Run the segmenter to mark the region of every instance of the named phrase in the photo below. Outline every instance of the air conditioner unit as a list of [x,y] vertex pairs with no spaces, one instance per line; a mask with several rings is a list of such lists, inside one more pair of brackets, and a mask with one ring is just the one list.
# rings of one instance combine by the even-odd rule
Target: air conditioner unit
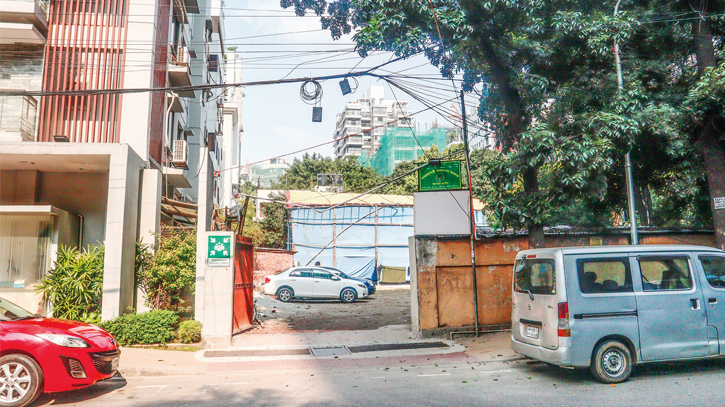
[[190,56],[188,48],[185,46],[180,46],[178,47],[177,58],[177,63],[180,65],[188,65],[190,61]]
[[187,163],[189,150],[187,142],[184,140],[175,140],[174,143],[172,163],[175,167],[180,168],[188,169]]

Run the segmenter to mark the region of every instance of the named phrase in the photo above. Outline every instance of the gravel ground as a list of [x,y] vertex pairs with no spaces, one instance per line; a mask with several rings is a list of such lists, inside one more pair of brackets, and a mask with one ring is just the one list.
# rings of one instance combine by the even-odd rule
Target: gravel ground
[[408,285],[401,286],[379,286],[375,294],[368,298],[359,300],[351,304],[345,304],[338,300],[316,300],[294,301],[287,303],[283,303],[272,297],[256,292],[254,294],[258,310],[262,315],[262,327],[256,327],[247,333],[252,334],[259,334],[293,332],[341,330],[372,330],[391,325],[411,324],[410,309],[410,289]]

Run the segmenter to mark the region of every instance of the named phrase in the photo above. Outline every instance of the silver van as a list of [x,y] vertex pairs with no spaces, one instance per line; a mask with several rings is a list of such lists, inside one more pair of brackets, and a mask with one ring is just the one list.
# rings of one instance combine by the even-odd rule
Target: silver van
[[725,356],[725,252],[709,247],[677,245],[643,245],[536,249],[519,252],[514,265],[512,304],[512,348],[519,354],[554,365],[577,368],[589,367],[594,377],[605,383],[618,383],[628,379],[634,365],[642,363],[721,357]]

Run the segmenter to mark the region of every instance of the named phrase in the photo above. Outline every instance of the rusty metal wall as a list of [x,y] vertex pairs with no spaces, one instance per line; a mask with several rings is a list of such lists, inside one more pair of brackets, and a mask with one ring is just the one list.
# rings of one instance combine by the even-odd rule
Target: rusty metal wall
[[[474,326],[474,309],[469,237],[453,237],[415,236],[415,243],[418,328],[422,331],[432,331],[444,328],[460,328]],[[476,242],[477,278],[479,310],[479,323],[484,329],[510,324],[511,308],[511,284],[514,259],[518,252],[529,248],[527,236],[485,238]],[[547,247],[587,246],[600,245],[628,245],[628,235],[556,235],[546,237]],[[714,235],[705,233],[663,233],[640,236],[641,244],[688,244],[714,246]]]

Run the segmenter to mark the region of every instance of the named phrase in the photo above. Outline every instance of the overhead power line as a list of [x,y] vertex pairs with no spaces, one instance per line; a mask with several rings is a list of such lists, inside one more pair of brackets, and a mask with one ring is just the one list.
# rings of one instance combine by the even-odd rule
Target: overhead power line
[[150,92],[159,92],[172,91],[177,92],[214,89],[222,88],[223,89],[234,87],[244,87],[291,83],[299,83],[312,80],[319,81],[338,79],[349,77],[371,76],[376,78],[383,79],[384,75],[376,74],[372,72],[386,65],[405,59],[402,56],[365,70],[333,75],[313,77],[306,77],[246,82],[235,83],[213,84],[182,86],[150,88],[97,89],[77,90],[41,91],[9,90],[0,91],[0,96],[66,96],[87,95],[110,94],[126,94]]

